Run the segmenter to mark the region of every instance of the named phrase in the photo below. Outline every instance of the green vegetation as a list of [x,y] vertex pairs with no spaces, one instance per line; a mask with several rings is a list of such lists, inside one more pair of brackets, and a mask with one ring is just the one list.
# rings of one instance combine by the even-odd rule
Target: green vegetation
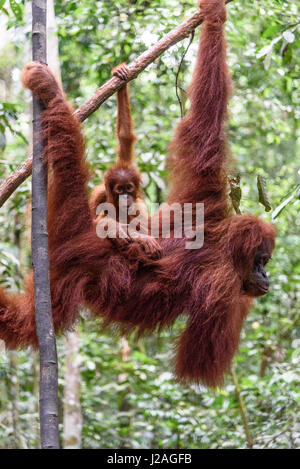
[[[268,269],[272,287],[268,295],[256,301],[244,327],[239,353],[236,357],[234,367],[239,386],[239,395],[244,401],[249,429],[255,448],[300,448],[299,392],[300,360],[299,312],[300,306],[300,204],[299,107],[300,46],[299,5],[290,0],[234,0],[228,7],[227,35],[229,46],[228,58],[236,89],[231,102],[230,135],[232,154],[236,158],[241,191],[240,211],[259,215],[275,223],[278,231],[277,245]],[[80,366],[81,370],[82,444],[83,448],[247,448],[247,440],[233,375],[228,375],[224,388],[215,392],[196,387],[183,387],[175,383],[171,373],[172,349],[183,322],[178,322],[172,331],[137,342],[132,336],[129,340],[130,350],[124,360],[124,342],[112,333],[99,334],[100,324],[86,318],[80,325],[81,335]],[[110,77],[110,70],[120,62],[129,62],[195,11],[195,0],[147,0],[89,1],[62,0],[55,3],[63,87],[76,108]],[[138,139],[136,150],[138,163],[143,173],[144,189],[149,201],[162,201],[166,188],[165,162],[168,143],[181,112],[176,96],[175,80],[181,58],[188,43],[187,39],[163,55],[131,84],[132,107]],[[9,28],[0,50],[0,179],[1,183],[27,156],[30,137],[30,98],[20,87],[20,69],[30,58],[30,27],[23,1],[0,2],[0,24]],[[0,448],[37,447],[37,359],[33,352],[8,353],[0,352]],[[30,265],[30,233],[25,221],[30,199],[30,183],[26,181],[0,210],[0,282],[13,289],[21,289],[23,276]],[[87,140],[87,156],[94,170],[91,186],[101,181],[103,173],[114,160],[116,103],[114,96],[83,124]],[[196,45],[196,38],[184,60],[179,77],[180,89],[186,89],[191,73]],[[64,337],[58,340],[61,400],[66,377],[64,370]],[[13,417],[17,408],[19,419]]]

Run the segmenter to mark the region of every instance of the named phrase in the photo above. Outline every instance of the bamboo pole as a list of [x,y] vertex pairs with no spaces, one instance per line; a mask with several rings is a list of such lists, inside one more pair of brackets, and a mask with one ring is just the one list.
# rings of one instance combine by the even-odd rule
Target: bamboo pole
[[[33,157],[32,180],[32,252],[34,280],[35,317],[40,357],[40,421],[41,443],[43,449],[59,449],[58,416],[58,370],[56,344],[52,315],[49,273],[48,233],[47,210],[47,169],[43,162],[44,149],[41,131],[41,119],[43,108],[40,102],[33,95]],[[46,20],[47,0],[32,0],[32,43],[33,59],[46,64]]]

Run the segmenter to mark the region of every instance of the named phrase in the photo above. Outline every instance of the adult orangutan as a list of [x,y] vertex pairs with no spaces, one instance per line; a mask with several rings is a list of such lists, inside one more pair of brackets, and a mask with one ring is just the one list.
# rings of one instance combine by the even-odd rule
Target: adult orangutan
[[[179,338],[176,359],[176,372],[179,379],[185,382],[202,382],[210,387],[221,384],[238,345],[241,328],[254,297],[265,294],[268,289],[268,281],[264,268],[274,246],[275,231],[272,226],[251,215],[233,215],[227,197],[227,182],[226,173],[227,159],[225,127],[231,83],[225,60],[226,46],[223,26],[226,16],[224,0],[201,0],[200,5],[204,21],[195,70],[189,91],[190,109],[178,125],[171,148],[172,184],[168,202],[181,204],[203,202],[205,208],[204,245],[199,249],[187,250],[185,238],[159,239],[164,253],[162,258],[140,266],[138,270],[130,268],[130,261],[112,248],[109,241],[97,238],[90,218],[85,185],[87,177],[79,128],[53,77],[45,66],[34,63],[26,67],[23,83],[48,106],[44,116],[45,133],[49,136],[48,157],[53,167],[54,183],[50,191],[50,220],[51,284],[55,329],[63,329],[75,319],[78,304],[82,303],[90,307],[94,314],[103,316],[107,323],[116,322],[125,330],[138,329],[140,334],[169,325],[182,313],[188,314],[188,324]],[[10,346],[34,342],[32,304],[9,301],[6,294],[0,290],[0,336]]]
[[[162,239],[163,257],[150,268],[144,268],[136,274],[129,299],[121,305],[106,311],[106,321],[123,323],[123,329],[131,330],[137,327],[140,334],[170,325],[183,312],[189,315],[187,326],[178,340],[176,359],[176,373],[181,382],[201,382],[212,387],[222,384],[224,373],[229,368],[233,356],[238,346],[241,328],[254,298],[263,295],[268,291],[269,283],[264,267],[270,258],[274,246],[275,232],[274,227],[251,215],[234,215],[227,197],[227,155],[225,127],[227,115],[227,106],[231,88],[231,80],[226,64],[226,44],[224,30],[226,15],[224,0],[204,0],[199,2],[204,20],[196,64],[191,85],[189,89],[190,109],[178,126],[171,146],[172,186],[168,200],[169,205],[176,202],[181,204],[203,202],[205,211],[204,244],[202,248],[194,250],[185,249],[186,239]],[[92,303],[97,304],[96,296]]]
[[[54,324],[56,332],[64,330],[74,323],[79,305],[84,299],[83,292],[89,289],[97,270],[97,289],[104,306],[128,296],[131,280],[131,271],[137,268],[138,264],[159,258],[161,254],[161,247],[156,240],[147,235],[134,234],[134,238],[129,235],[126,228],[116,220],[113,220],[114,236],[101,239],[96,234],[96,223],[90,209],[87,190],[87,183],[89,175],[89,169],[84,156],[84,144],[79,123],[72,113],[72,109],[65,100],[59,85],[48,67],[37,62],[31,62],[24,68],[22,79],[24,86],[32,89],[45,107],[42,120],[43,134],[47,143],[45,154],[51,167],[48,202],[49,224],[49,244],[51,275],[51,292]],[[37,346],[34,316],[33,276],[31,271],[25,282],[24,293],[18,294],[6,291],[0,287],[0,338],[4,340],[8,348],[23,347],[30,344]],[[140,184],[138,171],[128,162],[128,167],[115,166],[116,170],[127,170],[126,176],[135,176],[137,192]],[[122,129],[119,133],[121,151],[125,152],[126,143],[122,141]],[[126,96],[121,90],[121,115]],[[122,74],[122,68],[118,67],[118,73]],[[119,130],[124,127],[119,123]]]

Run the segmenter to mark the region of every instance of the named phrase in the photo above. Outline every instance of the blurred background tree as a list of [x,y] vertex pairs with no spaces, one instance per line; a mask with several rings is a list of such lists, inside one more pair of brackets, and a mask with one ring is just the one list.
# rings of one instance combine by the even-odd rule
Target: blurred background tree
[[[228,7],[227,35],[229,46],[228,58],[236,90],[231,101],[230,137],[232,152],[237,161],[237,169],[232,175],[238,183],[241,194],[240,211],[259,215],[275,223],[278,231],[277,245],[269,269],[272,286],[270,293],[257,301],[245,324],[239,353],[235,360],[234,373],[239,383],[229,375],[223,389],[213,392],[201,387],[182,387],[173,380],[170,365],[175,340],[182,326],[182,320],[169,332],[137,342],[131,336],[125,341],[109,333],[100,334],[100,324],[89,320],[87,312],[80,326],[81,346],[75,360],[81,371],[82,448],[246,448],[251,436],[255,448],[300,448],[299,400],[300,356],[299,318],[300,294],[300,240],[299,79],[300,73],[299,4],[290,0],[234,0]],[[120,62],[129,62],[195,11],[195,1],[155,0],[83,1],[61,0],[55,4],[60,63],[63,85],[70,100],[78,107],[92,92],[109,78],[111,69]],[[165,160],[169,141],[180,114],[175,85],[179,62],[190,39],[186,39],[157,60],[131,84],[132,106],[138,140],[136,146],[137,160],[143,174],[144,190],[149,202],[162,201],[166,190]],[[30,137],[30,96],[20,88],[20,70],[30,58],[30,2],[0,0],[0,26],[3,33],[0,49],[0,181],[4,180],[27,156]],[[37,394],[38,378],[35,354],[26,352],[11,355],[0,350],[0,448],[38,448],[37,418]],[[23,276],[31,262],[27,219],[30,212],[30,184],[27,180],[0,210],[0,282],[12,289],[21,289]],[[113,96],[83,124],[87,140],[87,156],[93,168],[91,188],[102,180],[103,173],[114,160],[116,104]],[[197,44],[195,39],[184,59],[179,76],[181,96],[189,83]],[[64,424],[63,402],[64,388],[70,379],[64,365],[66,351],[65,338],[58,342],[60,365],[61,429]],[[247,419],[247,439],[243,417]],[[244,404],[245,415],[241,411],[241,399]]]

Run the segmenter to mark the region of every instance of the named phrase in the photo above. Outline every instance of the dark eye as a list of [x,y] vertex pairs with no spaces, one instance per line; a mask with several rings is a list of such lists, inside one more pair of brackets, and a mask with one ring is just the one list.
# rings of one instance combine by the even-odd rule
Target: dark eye
[[131,192],[135,189],[134,188],[132,184],[128,184],[126,187],[126,191],[130,193]]
[[123,192],[123,186],[119,186],[121,185],[115,187],[115,192],[119,194],[122,194]]
[[264,266],[269,262],[270,258],[267,256],[263,256],[265,257],[262,257],[261,261]]

